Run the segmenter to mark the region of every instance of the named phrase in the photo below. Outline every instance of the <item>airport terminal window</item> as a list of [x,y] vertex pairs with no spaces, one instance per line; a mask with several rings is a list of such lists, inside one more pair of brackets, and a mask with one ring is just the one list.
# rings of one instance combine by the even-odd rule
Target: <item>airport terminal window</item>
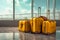
[[31,18],[31,0],[15,0],[15,18],[16,20],[28,18],[28,19]]
[[[60,7],[59,9],[60,6],[59,5],[60,1],[59,3],[60,0],[56,0],[56,4],[55,13],[55,20],[60,20],[59,16],[60,18]],[[53,0],[50,0],[50,19],[54,19],[53,16],[54,16],[53,13]]]
[[[16,20],[28,18],[28,19],[31,18],[31,5],[32,1],[31,3],[32,0],[15,0],[15,18]],[[47,10],[47,0],[34,0],[33,4],[34,2],[33,13],[33,17],[38,17],[38,14],[39,12],[39,17],[41,12],[41,16],[46,16]],[[56,8],[55,13],[55,20],[60,20],[59,16],[60,18],[60,7],[59,9],[60,6],[59,5],[60,1],[59,3],[60,0],[56,0],[56,6],[55,10]],[[53,7],[53,0],[50,0],[50,5],[49,3],[50,7],[49,5],[50,13],[50,19],[53,20],[54,20]],[[42,9],[38,12],[38,11],[38,7],[39,7]],[[44,3],[43,4],[43,2],[44,2]]]
[[[13,20],[13,17],[17,20],[22,19],[29,18],[27,19],[31,18],[31,5],[32,1],[31,3],[32,0],[14,0],[15,2],[15,4],[13,4],[13,0],[1,0],[0,3],[0,20]],[[33,10],[34,14],[33,12],[34,16],[32,17],[38,17],[38,7],[41,7],[41,11],[40,9],[41,16],[46,16],[46,6],[47,0],[34,0],[34,10],[33,8],[34,12]],[[59,16],[60,18],[60,7],[59,9],[60,6],[59,5],[60,1],[59,3],[60,0],[56,0],[56,5],[55,18],[56,20],[60,20]],[[54,19],[53,16],[53,0],[50,0],[50,19]],[[13,5],[16,5],[14,6],[15,8],[15,13],[14,14],[16,15],[13,16]],[[43,2],[44,2],[44,3],[43,4]],[[40,15],[40,14],[39,14],[39,15]]]
[[[41,15],[41,16],[46,16],[47,17],[47,14],[46,14],[47,13],[47,0],[34,0],[34,11],[37,14],[35,17],[38,16],[38,13],[39,13],[39,15]],[[59,20],[60,19],[59,17],[60,17],[60,8],[59,8],[60,7],[59,4],[60,2],[59,2],[60,0],[56,0],[55,20]],[[49,4],[50,6],[49,6],[49,9],[50,9],[50,18],[51,20],[54,20],[54,14],[53,14],[53,0],[49,0],[50,2]],[[40,7],[41,8],[41,10],[39,10],[39,12],[38,12],[38,7]],[[43,3],[43,2],[45,2]],[[40,13],[42,13],[40,14]]]
[[[34,0],[34,13],[35,13],[37,14],[33,16],[35,17],[42,16],[46,16],[45,9],[46,11],[46,0]],[[43,4],[43,2],[44,2],[44,3]],[[39,9],[39,7],[40,7],[40,8]]]
[[0,20],[12,20],[13,18],[13,0],[0,0]]
[[55,17],[56,15],[56,20],[60,20],[60,0],[56,0],[56,14]]
[[[16,20],[19,20],[19,19],[25,19],[25,18],[28,18],[28,19],[31,18],[31,4],[32,4],[32,0],[15,0],[15,18]],[[33,5],[34,7],[33,7],[33,17],[38,17],[38,7],[40,7],[41,6],[43,10],[42,10],[42,14],[40,14],[46,16],[46,14],[45,13],[43,13],[45,8],[46,9],[46,6],[45,5],[46,5],[46,1],[44,1],[44,0],[42,1],[42,0],[34,0]],[[44,1],[43,5],[42,4],[43,1]],[[43,7],[42,6],[43,6]]]

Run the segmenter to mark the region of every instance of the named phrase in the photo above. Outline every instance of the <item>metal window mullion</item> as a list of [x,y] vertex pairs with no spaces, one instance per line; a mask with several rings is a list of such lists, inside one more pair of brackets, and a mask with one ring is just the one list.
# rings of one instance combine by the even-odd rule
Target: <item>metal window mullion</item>
[[32,4],[31,7],[31,18],[33,18],[33,1],[35,0],[30,0],[32,1],[31,4]]
[[49,14],[50,8],[49,10],[50,6],[50,0],[47,0],[47,13],[46,14],[48,19],[50,19],[50,12]]
[[56,0],[53,0],[53,11],[54,21],[55,19],[55,12],[56,4]]
[[15,0],[13,0],[13,20],[15,20]]

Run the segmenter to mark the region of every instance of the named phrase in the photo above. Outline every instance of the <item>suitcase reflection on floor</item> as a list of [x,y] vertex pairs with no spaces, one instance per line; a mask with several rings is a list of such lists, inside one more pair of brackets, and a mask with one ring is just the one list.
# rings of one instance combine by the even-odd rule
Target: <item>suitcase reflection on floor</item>
[[45,36],[47,35],[43,36],[43,39],[41,40],[56,40],[56,37],[54,36],[47,36],[49,35]]
[[32,40],[33,38],[32,34],[24,33],[20,32],[19,34],[20,38],[19,36],[20,40]]
[[37,34],[25,33],[20,32],[19,34],[20,38],[19,36],[20,40],[55,40],[56,39],[55,35],[47,35]]

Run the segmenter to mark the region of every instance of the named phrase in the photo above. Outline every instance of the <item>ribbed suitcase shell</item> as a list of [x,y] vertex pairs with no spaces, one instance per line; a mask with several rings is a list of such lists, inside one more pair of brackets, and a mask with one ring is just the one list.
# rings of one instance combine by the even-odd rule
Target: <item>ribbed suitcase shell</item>
[[40,21],[39,18],[33,18],[30,20],[31,28],[31,32],[36,33],[40,33],[41,31]]
[[28,20],[21,20],[20,22],[19,20],[19,25],[18,30],[19,30],[23,32],[30,32],[30,24]]
[[52,34],[52,33],[56,32],[56,21],[44,21],[42,27],[42,33],[48,34]]
[[56,21],[51,21],[51,25],[53,28],[53,32],[56,32]]

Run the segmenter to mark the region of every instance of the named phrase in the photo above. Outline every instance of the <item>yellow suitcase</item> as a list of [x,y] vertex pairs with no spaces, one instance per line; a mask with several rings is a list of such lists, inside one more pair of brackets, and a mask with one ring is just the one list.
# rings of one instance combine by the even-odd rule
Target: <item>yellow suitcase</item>
[[43,21],[47,21],[48,19],[46,17],[42,16],[39,17],[40,21],[40,22],[42,26]]
[[44,16],[40,16],[39,18],[41,18],[45,21],[49,20]]
[[52,34],[52,33],[56,32],[56,21],[44,21],[42,25],[42,33],[48,34]]
[[31,32],[36,33],[40,33],[41,32],[41,28],[40,24],[39,20],[40,22],[39,18],[34,18],[30,19],[31,28]]
[[30,24],[28,20],[21,20],[20,22],[19,20],[19,25],[18,30],[24,32],[30,32]]
[[44,20],[43,18],[38,18],[41,25],[42,25],[42,24]]
[[53,32],[56,32],[56,21],[52,20],[51,21],[51,25],[53,28]]

